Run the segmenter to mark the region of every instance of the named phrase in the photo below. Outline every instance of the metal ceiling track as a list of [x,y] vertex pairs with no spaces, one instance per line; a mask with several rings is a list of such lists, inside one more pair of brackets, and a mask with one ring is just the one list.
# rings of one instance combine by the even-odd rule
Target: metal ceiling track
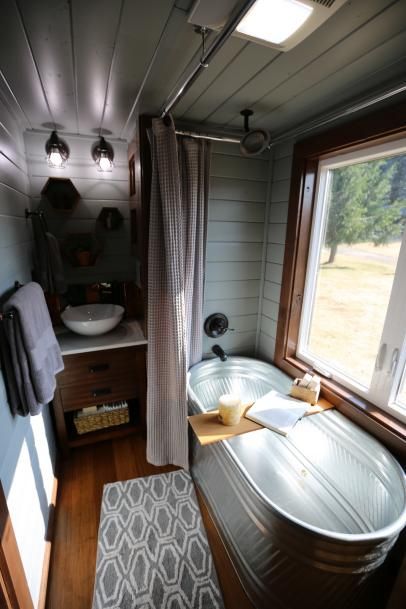
[[406,83],[401,83],[379,91],[372,95],[360,98],[356,101],[337,110],[323,115],[319,118],[307,121],[306,123],[289,130],[272,139],[271,147],[292,138],[297,138],[321,128],[343,118],[349,117],[356,113],[374,106],[384,101],[389,100],[399,95],[406,93]]
[[[406,84],[402,83],[380,91],[371,96],[361,98],[349,105],[345,106],[337,111],[326,114],[317,119],[308,122],[304,125],[300,125],[281,134],[271,139],[270,148],[293,138],[297,138],[310,133],[327,125],[343,118],[348,117],[382,102],[406,93]],[[191,124],[188,130],[185,124],[185,128],[176,129],[176,134],[197,138],[239,144],[240,140],[244,133],[239,136],[235,132],[230,134],[226,132],[222,133],[207,133],[194,131]]]
[[207,68],[210,62],[234,32],[238,24],[254,4],[256,0],[247,0],[236,10],[218,35],[203,53],[199,62],[190,69],[190,64],[184,72],[179,80],[180,84],[175,89],[166,100],[161,110],[160,117],[163,118],[171,111],[184,95],[203,70]]
[[[233,33],[238,24],[250,9],[256,0],[249,0],[239,5],[220,33],[202,54],[200,60],[191,67],[192,61],[180,77],[179,83],[167,98],[160,111],[160,118],[164,118],[176,105],[187,92],[203,70],[207,68],[210,62]],[[385,90],[363,99],[337,111],[323,116],[305,125],[300,126],[281,134],[273,139],[270,145],[271,147],[293,137],[298,137],[340,119],[372,106],[384,100],[405,92],[405,83]],[[203,139],[239,144],[241,138],[234,134],[215,134],[199,132],[193,130],[178,128],[176,134]]]

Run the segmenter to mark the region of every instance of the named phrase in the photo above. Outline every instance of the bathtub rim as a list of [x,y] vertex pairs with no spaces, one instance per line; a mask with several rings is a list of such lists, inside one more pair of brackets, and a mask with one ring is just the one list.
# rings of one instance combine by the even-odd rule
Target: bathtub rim
[[[306,522],[290,514],[272,501],[261,489],[248,472],[228,440],[219,441],[231,458],[240,468],[243,475],[252,489],[260,499],[264,503],[281,518],[301,529],[323,538],[327,541],[337,541],[347,544],[355,543],[359,544],[382,543],[400,534],[406,523],[406,475],[399,463],[386,447],[374,437],[368,434],[382,447],[395,470],[403,487],[404,504],[402,510],[398,516],[392,523],[372,532],[364,533],[343,533],[326,530]],[[229,356],[225,362],[220,362],[215,358],[203,360],[190,368],[187,374],[187,397],[198,406],[201,413],[206,412],[196,394],[190,386],[190,379],[194,371],[210,367],[217,368],[221,364],[226,364],[230,360],[236,363],[246,364],[254,362],[263,366],[267,366],[281,373],[284,377],[289,378],[286,373],[278,369],[274,364],[255,358],[243,356]],[[368,433],[346,417],[349,424],[354,425],[364,433]]]

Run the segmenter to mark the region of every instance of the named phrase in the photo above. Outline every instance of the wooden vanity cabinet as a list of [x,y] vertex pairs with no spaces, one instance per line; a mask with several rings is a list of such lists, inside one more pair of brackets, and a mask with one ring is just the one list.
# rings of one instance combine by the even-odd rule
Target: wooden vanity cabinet
[[[65,455],[72,448],[82,445],[124,436],[139,431],[145,431],[146,395],[146,345],[141,346],[102,350],[63,356],[65,369],[57,375],[57,386],[53,403],[57,435],[61,450]],[[76,432],[73,422],[74,412],[90,406],[121,401],[125,400],[129,403],[130,422],[123,425],[114,426],[80,435]]]

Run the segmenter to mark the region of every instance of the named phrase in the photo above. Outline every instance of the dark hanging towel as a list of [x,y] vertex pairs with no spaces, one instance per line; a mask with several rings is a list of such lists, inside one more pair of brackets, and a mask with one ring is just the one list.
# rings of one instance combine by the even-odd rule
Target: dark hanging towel
[[3,371],[3,377],[5,384],[7,395],[9,405],[12,413],[15,415],[17,414],[24,417],[28,415],[29,411],[27,405],[21,401],[16,384],[11,358],[11,354],[4,326],[12,320],[3,319],[0,325],[0,348],[1,364]]
[[6,371],[9,375],[10,404],[13,411],[24,416],[28,414],[35,415],[41,412],[43,405],[48,404],[53,398],[56,385],[55,375],[62,370],[64,366],[60,348],[55,336],[42,288],[39,284],[32,282],[22,287],[10,297],[3,308],[4,312],[2,324],[6,336],[9,353],[5,352],[6,366]]
[[33,229],[35,260],[35,278],[46,293],[53,294],[64,294],[67,290],[67,285],[65,280],[62,261],[58,242],[55,236],[48,231],[46,220],[43,211],[30,213]]

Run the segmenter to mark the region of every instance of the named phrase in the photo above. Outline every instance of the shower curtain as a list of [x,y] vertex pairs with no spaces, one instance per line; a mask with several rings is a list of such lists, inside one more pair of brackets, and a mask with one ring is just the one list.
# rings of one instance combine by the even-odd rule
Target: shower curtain
[[152,175],[148,264],[148,383],[147,406],[147,458],[149,462],[158,465],[172,464],[188,468],[187,389],[186,377],[188,368],[202,359],[203,296],[210,146],[207,141],[181,137],[176,137],[173,120],[153,119],[152,124]]

